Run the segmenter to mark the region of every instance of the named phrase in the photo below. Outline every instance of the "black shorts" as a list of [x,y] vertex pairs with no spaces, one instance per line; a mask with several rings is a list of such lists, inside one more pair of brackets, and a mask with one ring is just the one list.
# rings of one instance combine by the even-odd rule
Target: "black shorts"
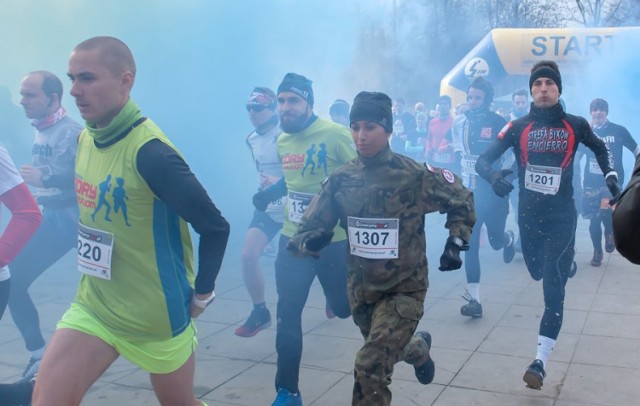
[[[584,219],[598,218],[601,214],[601,210],[609,210],[607,203],[611,196],[607,188],[606,187],[596,188],[585,187],[583,191],[582,200],[582,215]],[[603,199],[605,200],[603,204]]]
[[273,238],[282,228],[283,224],[277,222],[272,219],[270,215],[262,211],[254,210],[254,215],[249,227],[258,229],[264,233],[267,237],[270,242]]

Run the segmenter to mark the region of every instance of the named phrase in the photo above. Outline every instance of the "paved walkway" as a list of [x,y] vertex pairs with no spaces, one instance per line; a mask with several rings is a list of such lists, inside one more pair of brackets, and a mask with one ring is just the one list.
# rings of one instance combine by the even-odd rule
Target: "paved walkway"
[[[471,320],[459,315],[465,283],[464,270],[442,273],[432,266],[425,313],[418,329],[428,329],[433,335],[433,355],[437,368],[434,383],[425,387],[416,382],[410,365],[398,364],[391,387],[395,406],[416,405],[536,405],[574,406],[579,405],[637,405],[640,398],[640,268],[629,263],[616,253],[606,254],[602,268],[589,266],[591,251],[586,222],[581,220],[578,227],[578,274],[567,285],[564,326],[549,364],[543,390],[525,389],[521,374],[534,357],[538,326],[543,308],[541,284],[530,279],[520,255],[508,266],[502,264],[501,252],[492,252],[487,242],[481,254],[483,269],[481,295],[485,317]],[[221,406],[241,405],[254,406],[270,405],[274,397],[275,349],[275,326],[249,339],[236,337],[232,331],[244,321],[251,307],[239,273],[238,252],[229,251],[216,290],[219,297],[198,321],[199,339],[195,385],[195,393],[210,404]],[[314,406],[349,405],[353,381],[352,368],[355,353],[363,342],[352,320],[326,319],[321,288],[316,284],[311,293],[303,316],[304,344],[300,385],[305,405]],[[157,405],[147,375],[124,360],[118,360],[94,386],[82,405]],[[32,287],[46,332],[50,335],[57,320],[73,297],[78,277],[73,265],[73,258],[70,254]],[[0,325],[0,382],[11,382],[17,379],[29,358],[8,311]],[[445,238],[441,222],[431,215],[427,217],[429,257],[436,264]],[[266,272],[268,305],[274,315],[276,299],[272,259],[263,258],[263,267]]]

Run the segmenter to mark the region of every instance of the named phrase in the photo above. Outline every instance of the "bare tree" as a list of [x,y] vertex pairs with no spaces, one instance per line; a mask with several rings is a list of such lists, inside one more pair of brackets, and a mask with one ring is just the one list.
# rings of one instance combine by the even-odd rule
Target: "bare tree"
[[625,25],[625,22],[631,17],[632,5],[630,0],[575,0],[577,11],[577,15],[572,19],[587,27],[597,27],[618,26]]

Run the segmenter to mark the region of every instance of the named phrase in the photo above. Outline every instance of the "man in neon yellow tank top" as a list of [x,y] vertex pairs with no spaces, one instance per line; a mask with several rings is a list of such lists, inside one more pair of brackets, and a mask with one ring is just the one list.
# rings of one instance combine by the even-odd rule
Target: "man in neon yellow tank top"
[[[83,273],[75,300],[59,322],[43,360],[34,392],[33,405],[79,405],[86,391],[120,355],[149,372],[156,396],[162,405],[203,405],[193,395],[195,332],[193,321],[215,297],[213,290],[229,234],[229,226],[181,156],[162,131],[149,119],[143,117],[138,106],[129,98],[136,72],[134,59],[128,47],[120,40],[110,37],[95,37],[80,43],[73,51],[69,59],[68,74],[72,84],[71,91],[86,125],[78,140],[75,186],[80,215],[78,234],[78,270]],[[196,276],[188,222],[200,236],[198,272]]]

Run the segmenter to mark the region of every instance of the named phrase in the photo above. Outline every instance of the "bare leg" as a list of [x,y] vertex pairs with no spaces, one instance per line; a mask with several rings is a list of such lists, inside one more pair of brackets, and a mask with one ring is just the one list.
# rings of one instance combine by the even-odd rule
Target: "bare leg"
[[32,402],[32,406],[70,406],[79,405],[86,392],[91,386],[119,356],[115,349],[97,337],[72,329],[60,329],[55,332],[46,351],[38,374]]
[[150,374],[152,386],[159,401],[162,406],[200,406],[204,404],[196,399],[193,393],[193,384],[195,368],[195,359],[193,353],[186,362],[179,369],[167,374]]
[[248,292],[254,304],[265,303],[265,291],[264,278],[259,265],[259,259],[262,252],[269,242],[267,236],[260,230],[256,228],[250,228],[247,232],[242,251],[242,269],[244,282]]

